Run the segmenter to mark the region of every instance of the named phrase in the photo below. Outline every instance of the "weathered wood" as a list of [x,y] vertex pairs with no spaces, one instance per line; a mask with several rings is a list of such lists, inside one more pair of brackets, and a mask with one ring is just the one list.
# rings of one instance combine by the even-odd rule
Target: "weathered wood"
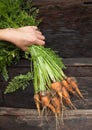
[[89,58],[84,57],[86,58],[63,58],[63,61],[66,66],[69,67],[69,66],[74,67],[92,67],[92,58],[90,57],[91,58],[87,57]]
[[79,66],[81,67],[67,67],[66,71],[65,69],[64,71],[68,76],[81,77],[92,77],[92,67],[83,67]]
[[[76,0],[78,1],[70,0],[33,0],[34,4],[40,9],[39,18],[40,16],[43,20],[43,21],[39,27],[45,36],[46,38],[46,47],[49,47],[56,51],[58,51],[59,56],[63,58],[63,62],[64,62],[67,68],[64,72],[69,76],[75,76],[78,82],[79,88],[83,94],[84,98],[85,98],[85,102],[82,101],[72,95],[71,96],[73,103],[78,109],[79,110],[66,111],[64,114],[64,127],[61,123],[60,126],[60,130],[91,130],[92,128],[92,43],[92,2],[88,0]],[[43,121],[41,125],[41,120],[38,116],[38,114],[36,110],[34,110],[35,106],[35,104],[33,98],[33,86],[32,82],[23,92],[21,89],[14,93],[4,95],[3,93],[7,84],[8,83],[4,82],[2,77],[0,75],[0,106],[6,106],[0,108],[0,130],[31,130],[29,129],[36,130],[56,130],[56,123],[54,118],[52,117],[48,117],[48,121],[44,118],[43,117]],[[9,73],[11,78],[18,74],[27,72],[29,69],[29,62],[25,60],[21,60],[18,64],[13,66],[9,68]],[[5,108],[7,107],[14,107],[12,108]],[[24,108],[29,108],[27,109],[22,109]]]
[[[62,0],[46,0],[42,1],[44,0],[41,0],[37,1],[39,0],[34,0],[33,3],[35,3],[37,5],[43,5],[41,6],[45,5],[52,4],[52,5],[57,3],[61,3],[63,7],[68,6],[79,4],[84,4],[87,5],[85,4],[90,5],[92,4],[92,1],[90,0],[76,0],[78,1],[70,0],[66,0],[68,1]],[[39,1],[40,1],[40,2],[39,3]]]
[[[92,66],[92,58],[63,58],[62,60],[65,65],[67,68],[70,67],[76,67],[74,68],[78,67],[78,70],[81,66],[82,68],[80,69],[87,67],[89,67],[90,70]],[[30,67],[30,63],[26,60],[21,60],[19,63],[10,67],[9,68],[9,75],[12,77],[15,75],[22,73],[27,73],[25,72],[29,71]],[[2,78],[0,74],[0,76],[0,81]],[[86,72],[86,69],[85,70]]]
[[[6,117],[8,116],[0,116],[0,130],[14,130],[12,129],[17,130],[56,130],[56,124],[55,119],[51,118],[47,120],[49,121],[47,121],[43,119],[42,120],[42,124],[41,122],[41,118],[39,121],[37,118],[33,119],[22,117],[19,118],[14,116],[8,117],[10,116]],[[66,119],[64,120],[64,124],[63,126],[60,120],[59,122],[60,126],[57,127],[58,130],[91,130],[92,128],[92,119],[90,118],[88,118],[84,116],[82,117],[83,116],[79,117],[75,119],[76,118],[72,119]]]
[[40,10],[40,16],[38,17],[42,17],[43,21],[40,26],[40,28],[45,36],[46,36],[46,46],[58,51],[60,56],[63,57],[69,58],[70,57],[91,57],[92,55],[92,50],[91,52],[92,44],[92,22],[92,4],[86,4],[86,2],[91,2],[87,0],[77,0],[79,1],[70,0],[64,1],[66,0],[49,0],[45,1],[41,0],[35,0],[34,2],[38,7]]
[[[63,60],[62,58],[63,62],[67,68],[68,69],[64,70],[67,75],[80,77],[84,77],[86,76],[91,77],[92,75],[92,58],[63,58]],[[14,65],[8,69],[9,71],[10,78],[14,78],[13,77],[22,73],[25,73],[29,71],[30,69],[30,65],[28,61],[26,60],[21,60],[18,64]],[[0,74],[0,81],[3,81],[4,82],[2,77]]]
[[[38,113],[36,109],[30,109],[16,108],[2,107],[0,107],[0,116],[26,116],[24,117],[29,116],[30,119],[34,117],[35,118],[40,118],[40,115],[39,117]],[[84,110],[82,109],[80,110],[65,110],[64,113],[65,118],[73,118],[79,116],[84,116],[91,117],[92,119],[92,110],[87,110],[89,109]],[[48,116],[52,116],[54,115],[50,115]]]
[[[55,117],[51,116],[50,117],[49,115],[47,120],[46,117],[43,116],[42,120],[41,117],[38,116],[37,111],[33,110],[26,109],[8,108],[0,108],[0,130],[13,130],[11,129],[18,130],[31,130],[29,129],[38,130],[56,130],[56,122]],[[63,116],[64,121],[64,125],[63,125],[61,120],[62,117],[58,118],[59,124],[59,126],[57,123],[57,129],[62,130],[60,129],[65,130],[91,130],[92,126],[92,110],[79,110],[75,111],[75,110],[73,111],[68,111],[64,112],[64,116]]]
[[[76,58],[70,57],[72,58],[62,58],[62,60],[66,66],[71,66],[75,67],[73,66],[78,67],[76,66],[80,67],[79,66],[85,67],[83,66],[90,66],[88,67],[92,66],[92,57],[85,57],[79,58],[81,57]],[[11,66],[10,69],[15,68],[24,68],[27,67],[28,69],[30,64],[28,60],[23,60],[23,59],[15,65]]]

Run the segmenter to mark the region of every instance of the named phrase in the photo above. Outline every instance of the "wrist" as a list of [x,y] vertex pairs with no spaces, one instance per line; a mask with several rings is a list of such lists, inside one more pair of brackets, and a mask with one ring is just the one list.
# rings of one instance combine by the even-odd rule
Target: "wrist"
[[9,28],[5,29],[0,29],[0,40],[6,41],[10,41],[11,36],[10,35],[12,28]]

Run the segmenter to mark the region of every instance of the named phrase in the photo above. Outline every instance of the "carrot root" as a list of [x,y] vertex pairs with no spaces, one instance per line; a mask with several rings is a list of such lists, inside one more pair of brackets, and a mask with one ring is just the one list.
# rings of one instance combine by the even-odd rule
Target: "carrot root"
[[60,98],[55,95],[54,98],[53,96],[51,102],[55,108],[58,115],[60,115],[61,106],[60,99]]
[[62,91],[61,90],[61,83],[59,82],[54,82],[53,84],[52,82],[51,89],[52,89],[56,92]]
[[61,84],[70,92],[74,95],[75,95],[75,90],[74,92],[71,86],[70,86],[66,79],[65,79],[61,81]]
[[35,94],[34,97],[34,98],[38,112],[39,116],[41,115],[40,106],[40,99],[39,94]]
[[41,92],[39,93],[34,95],[34,100],[35,100],[39,115],[41,115],[40,107],[42,103],[42,107],[44,108],[48,108],[54,113],[56,117],[60,115],[62,110],[62,114],[64,109],[62,108],[65,108],[64,104],[65,102],[65,106],[66,105],[72,109],[76,109],[76,108],[72,102],[70,98],[69,92],[76,96],[82,98],[80,99],[84,99],[84,98],[81,93],[78,87],[77,82],[71,77],[67,77],[69,78],[62,80],[63,81],[59,82],[60,81],[52,83],[49,90],[51,91],[47,92],[49,91]]
[[41,98],[42,105],[47,107],[52,110],[52,111],[55,115],[56,111],[54,107],[51,103],[51,97],[50,99],[49,94],[44,95],[44,96],[40,94]]
[[67,80],[67,82],[71,85],[74,90],[75,88],[75,90],[79,96],[80,98],[84,99],[84,98],[79,89],[76,81],[73,77],[68,77]]

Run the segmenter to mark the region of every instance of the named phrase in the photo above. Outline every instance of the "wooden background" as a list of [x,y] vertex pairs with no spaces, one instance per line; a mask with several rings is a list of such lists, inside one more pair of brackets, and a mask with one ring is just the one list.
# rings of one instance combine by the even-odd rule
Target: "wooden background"
[[[67,75],[76,77],[79,87],[85,98],[85,103],[74,97],[72,97],[72,100],[75,105],[78,109],[85,110],[92,110],[92,1],[90,0],[76,0],[78,1],[72,0],[33,0],[33,3],[40,9],[40,13],[39,15],[43,20],[43,21],[39,27],[41,31],[42,31],[46,38],[46,47],[49,47],[56,51],[60,57],[62,57],[63,61],[68,69],[64,70]],[[33,85],[31,82],[29,87],[23,91],[22,90],[18,90],[17,92],[10,94],[8,94],[4,95],[3,93],[6,87],[7,83],[3,81],[5,80],[0,76],[0,106],[3,107],[24,108],[34,109],[35,108],[35,104],[33,98]],[[20,73],[24,73],[28,71],[29,69],[29,65],[28,61],[22,60],[21,62],[16,65],[12,66],[9,70],[10,77],[12,77],[19,74]],[[85,128],[79,127],[81,128],[77,129],[77,125],[75,130],[83,130],[81,129],[86,130],[86,129],[91,130],[92,126],[91,124],[92,120],[91,121],[90,119],[85,121],[89,123],[87,125]],[[75,129],[71,127],[71,130]],[[36,129],[34,126],[34,130]],[[67,129],[68,130],[68,128],[64,129],[66,130]],[[92,113],[89,114],[92,115]]]
[[[57,129],[58,130],[91,130],[92,128],[92,0],[33,0],[33,2],[40,10],[40,12],[39,17],[43,19],[43,21],[40,25],[39,27],[45,36],[46,38],[46,47],[49,47],[56,51],[61,58],[62,56],[62,59],[67,68],[67,69],[63,71],[69,76],[73,76],[77,79],[79,87],[85,98],[85,102],[84,102],[80,100],[75,97],[71,97],[74,104],[78,109],[77,111],[69,111],[65,113],[64,120],[64,125],[60,125],[61,128]],[[48,121],[43,119],[43,125],[41,124],[41,120],[38,116],[38,115],[37,111],[33,108],[35,108],[35,104],[33,98],[33,85],[31,81],[30,85],[23,92],[21,89],[15,92],[16,93],[8,94],[4,95],[3,93],[7,85],[7,84],[0,75],[0,130],[13,130],[11,129],[18,130],[31,130],[29,129],[38,130],[56,130],[56,122],[55,118],[51,117]],[[11,78],[21,73],[25,73],[25,72],[29,71],[29,62],[25,60],[21,60],[17,65],[13,65],[9,70],[9,74]]]

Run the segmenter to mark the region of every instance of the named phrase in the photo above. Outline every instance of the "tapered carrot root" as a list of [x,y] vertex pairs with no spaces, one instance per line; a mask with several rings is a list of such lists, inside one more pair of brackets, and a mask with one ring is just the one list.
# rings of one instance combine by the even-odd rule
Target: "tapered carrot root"
[[40,108],[40,98],[38,93],[34,95],[34,98],[36,105],[39,115],[39,117],[41,113]]
[[67,81],[77,93],[83,100],[84,98],[79,89],[76,81],[73,77],[69,77],[68,76]]
[[51,98],[47,95],[42,96],[44,95],[40,95],[41,99],[42,105],[48,107],[50,110],[51,108],[51,110],[55,115],[56,111],[55,108],[51,103]]
[[59,82],[54,82],[53,84],[52,82],[51,89],[52,89],[57,92],[57,93],[61,91],[61,83]]
[[45,108],[46,107],[50,109],[55,115],[56,116],[60,115],[62,109],[63,112],[64,103],[71,108],[77,109],[76,108],[73,104],[70,98],[69,92],[70,92],[75,95],[77,96],[79,95],[82,99],[83,97],[79,89],[78,90],[78,86],[76,82],[73,78],[69,77],[66,79],[65,79],[60,82],[59,81],[52,83],[49,90],[51,91],[47,92],[49,91],[41,92],[39,93],[34,95],[34,100],[35,100],[39,115],[40,115],[41,111],[40,113],[40,109],[41,103],[43,108]]
[[54,82],[53,84],[52,82],[51,89],[53,89],[56,93],[57,91],[57,93],[62,100],[62,86],[60,82]]
[[61,84],[70,92],[75,95],[76,95],[75,90],[74,92],[71,86],[70,86],[66,79],[65,79],[61,81]]
[[62,82],[54,82],[53,84],[52,82],[51,89],[52,89],[57,93],[60,98],[60,102],[62,107],[62,111],[64,107],[63,101],[63,97],[62,88],[63,87],[61,83]]
[[62,93],[63,97],[65,100],[66,104],[70,107],[75,109],[75,107],[71,101],[70,96],[66,88],[64,87],[62,87]]
[[61,105],[60,98],[59,97],[55,95],[56,96],[52,97],[51,103],[52,103],[56,110],[57,114],[61,115],[60,114],[61,109]]

